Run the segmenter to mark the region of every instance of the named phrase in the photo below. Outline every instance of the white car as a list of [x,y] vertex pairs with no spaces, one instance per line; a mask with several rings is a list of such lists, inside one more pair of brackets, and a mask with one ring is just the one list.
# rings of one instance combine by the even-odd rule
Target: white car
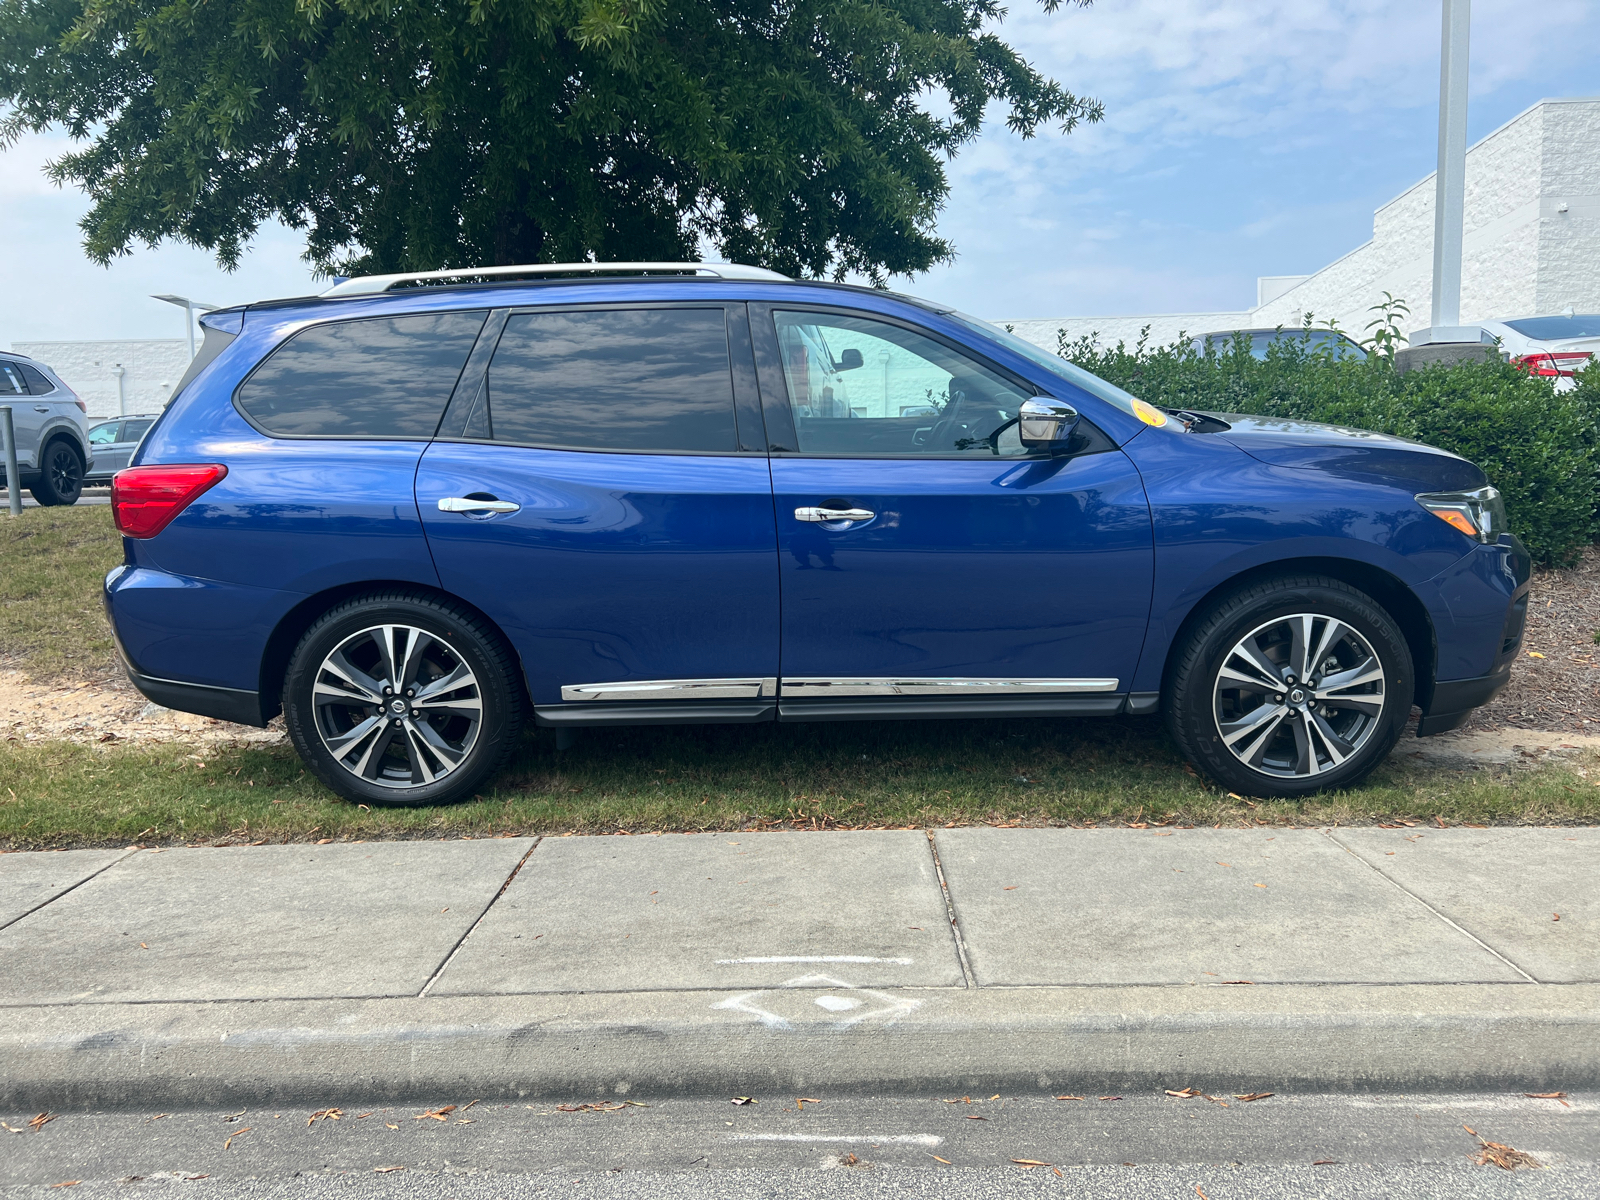
[[1584,368],[1600,349],[1600,314],[1575,314],[1569,311],[1557,315],[1489,320],[1477,323],[1489,334],[1500,339],[1500,347],[1513,363],[1536,375],[1554,379],[1557,390],[1568,390],[1575,386],[1573,373]]

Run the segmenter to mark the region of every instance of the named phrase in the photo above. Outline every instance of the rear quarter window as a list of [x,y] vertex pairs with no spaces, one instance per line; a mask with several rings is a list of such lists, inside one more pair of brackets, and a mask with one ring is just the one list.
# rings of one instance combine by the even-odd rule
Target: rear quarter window
[[39,396],[51,394],[57,390],[56,384],[36,368],[24,362],[16,364],[27,384],[30,394]]
[[370,318],[324,324],[304,329],[274,350],[239,388],[235,399],[240,410],[258,429],[277,436],[348,438],[431,438],[487,314],[478,311]]

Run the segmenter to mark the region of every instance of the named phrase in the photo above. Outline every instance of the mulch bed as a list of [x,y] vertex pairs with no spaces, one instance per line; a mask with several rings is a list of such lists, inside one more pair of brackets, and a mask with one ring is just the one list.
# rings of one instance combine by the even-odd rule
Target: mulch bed
[[1600,647],[1593,638],[1600,627],[1600,547],[1589,547],[1576,567],[1534,573],[1526,632],[1509,687],[1489,705],[1477,711],[1464,729],[1493,730],[1507,727],[1600,734]]

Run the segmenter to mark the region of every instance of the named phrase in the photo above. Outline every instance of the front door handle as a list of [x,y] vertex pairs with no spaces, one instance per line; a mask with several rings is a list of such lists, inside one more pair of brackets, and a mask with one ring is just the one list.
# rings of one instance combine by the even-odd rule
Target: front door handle
[[840,521],[865,521],[873,519],[876,515],[873,511],[857,508],[842,509],[819,507],[800,507],[793,510],[796,520],[809,523],[822,523]]
[[437,506],[440,511],[472,514],[477,513],[513,513],[520,510],[520,505],[514,502],[491,499],[482,499],[467,497],[447,497],[438,500]]

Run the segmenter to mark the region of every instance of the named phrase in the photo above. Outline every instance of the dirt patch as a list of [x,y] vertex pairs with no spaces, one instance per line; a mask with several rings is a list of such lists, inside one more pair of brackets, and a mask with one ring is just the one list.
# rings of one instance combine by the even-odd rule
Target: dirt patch
[[1508,728],[1534,730],[1600,733],[1600,646],[1593,640],[1600,627],[1600,547],[1590,547],[1573,568],[1538,572],[1533,576],[1526,632],[1508,688],[1489,705],[1477,711],[1463,728],[1467,731],[1490,731]]
[[76,684],[32,682],[23,671],[0,670],[0,738],[19,741],[62,740],[84,744],[133,742],[199,744],[226,742],[276,743],[285,740],[281,718],[276,718],[266,730],[165,709],[148,701],[124,680],[114,679]]

